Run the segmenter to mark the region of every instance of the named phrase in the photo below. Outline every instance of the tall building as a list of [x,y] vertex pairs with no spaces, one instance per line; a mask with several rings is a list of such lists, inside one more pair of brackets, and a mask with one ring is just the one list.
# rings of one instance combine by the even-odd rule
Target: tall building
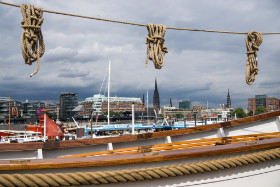
[[153,98],[153,107],[159,109],[160,107],[160,99],[158,90],[157,85],[157,81],[155,78],[155,88]]
[[226,107],[229,108],[231,108],[231,102],[229,90],[228,88],[227,100],[227,104]]
[[179,109],[191,109],[191,101],[186,100],[184,101],[179,102]]
[[22,103],[13,99],[9,99],[8,97],[0,97],[0,119],[9,118],[9,104],[10,106],[10,116],[13,117],[18,116],[22,116]]
[[172,107],[172,103],[171,96],[170,97],[170,103],[169,107]]
[[60,120],[65,121],[69,120],[74,116],[76,112],[72,111],[78,104],[78,97],[76,93],[64,93],[60,95],[60,110],[59,114]]
[[255,95],[255,98],[248,98],[248,112],[253,112],[254,115],[256,110],[256,109],[258,106],[262,106],[268,110],[266,111],[270,111],[279,110],[279,102],[280,100],[274,97],[267,97],[267,95]]

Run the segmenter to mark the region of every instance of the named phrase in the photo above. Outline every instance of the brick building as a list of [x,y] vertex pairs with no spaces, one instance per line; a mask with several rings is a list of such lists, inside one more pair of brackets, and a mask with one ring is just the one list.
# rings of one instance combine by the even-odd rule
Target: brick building
[[[134,111],[145,111],[145,107],[143,103],[141,102],[142,103],[125,102],[110,102],[110,111],[117,112],[133,111],[132,110],[132,104],[134,104]],[[105,111],[106,113],[108,109],[108,103],[106,102],[102,102],[102,107],[101,105],[102,110],[101,110],[103,115]]]
[[262,106],[268,110],[266,111],[272,111],[279,110],[279,102],[280,100],[274,97],[267,97],[267,95],[255,95],[255,98],[248,98],[248,112],[252,111],[254,115],[256,110],[256,109],[258,106]]

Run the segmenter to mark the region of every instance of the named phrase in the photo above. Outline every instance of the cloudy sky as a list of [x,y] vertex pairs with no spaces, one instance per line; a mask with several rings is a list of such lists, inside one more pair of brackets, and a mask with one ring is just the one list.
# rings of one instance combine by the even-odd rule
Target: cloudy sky
[[[30,79],[29,75],[36,69],[36,62],[31,66],[25,64],[21,53],[20,40],[22,29],[20,25],[22,18],[20,8],[0,4],[0,63],[1,67],[0,80],[0,97],[8,97],[10,93],[12,98],[22,101],[29,100],[37,100],[53,102],[59,100],[59,95],[63,92],[71,92],[78,93],[79,102],[99,92],[110,60],[112,61],[111,76],[111,87],[112,95],[132,97],[141,97],[149,91],[149,100],[151,105],[154,87],[155,77],[157,78],[161,104],[168,106],[170,96],[174,105],[178,107],[178,102],[184,100],[191,100],[193,105],[206,105],[208,100],[209,107],[216,107],[220,104],[226,103],[227,89],[230,89],[231,99],[233,107],[242,107],[247,108],[247,99],[257,94],[267,94],[268,96],[280,98],[279,64],[280,60],[280,35],[264,35],[264,39],[259,51],[259,73],[253,85],[247,85],[245,81],[246,49],[245,41],[246,35],[210,33],[172,30],[166,30],[165,41],[168,51],[165,57],[165,66],[160,70],[155,69],[152,62],[145,68],[146,48],[145,40],[148,33],[146,27],[119,24],[52,14],[44,13],[44,21],[42,25],[42,31],[46,48],[45,54],[41,59],[41,65],[38,73]],[[171,1],[163,0],[83,0],[79,1],[71,0],[4,0],[7,2],[17,4],[30,4],[49,10],[145,24],[163,24],[169,27],[173,27],[244,32],[255,30],[261,32],[280,32],[280,1],[276,0],[226,0],[175,0]],[[106,85],[102,86],[101,94],[105,92]]]

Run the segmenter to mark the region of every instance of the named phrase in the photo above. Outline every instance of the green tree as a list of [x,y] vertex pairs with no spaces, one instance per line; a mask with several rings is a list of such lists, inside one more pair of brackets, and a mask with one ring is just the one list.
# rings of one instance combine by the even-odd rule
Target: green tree
[[177,113],[173,115],[172,118],[174,118],[179,119],[184,117],[183,114]]
[[233,111],[232,115],[235,116],[235,113],[238,118],[243,118],[249,116],[244,112],[243,108],[239,107],[237,108]]
[[[110,117],[111,117],[115,116],[115,112],[114,111],[110,111]],[[103,114],[106,118],[108,116],[108,112],[104,112],[105,113]]]
[[[110,117],[118,117],[124,112],[118,112],[110,111]],[[106,116],[107,118],[108,112],[104,112],[103,115],[104,116]]]
[[248,115],[251,116],[253,116],[253,111],[249,111]]
[[165,117],[161,114],[159,114],[158,117]]
[[56,114],[48,113],[47,112],[48,117],[54,120],[58,119],[57,118],[57,115]]
[[256,107],[255,115],[261,114],[268,111],[267,110],[267,109],[262,106],[257,106],[259,107]]

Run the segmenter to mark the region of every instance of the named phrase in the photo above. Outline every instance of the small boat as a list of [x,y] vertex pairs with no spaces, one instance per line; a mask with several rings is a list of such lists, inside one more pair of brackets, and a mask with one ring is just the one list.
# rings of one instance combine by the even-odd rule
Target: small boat
[[[125,148],[135,146],[142,146],[165,143],[177,142],[197,139],[214,138],[261,133],[270,133],[279,131],[278,119],[280,115],[280,111],[274,111],[276,112],[267,113],[260,115],[243,118],[236,120],[188,128],[147,133],[130,135],[125,135],[103,138],[81,139],[61,141],[55,141],[50,139],[45,142],[37,142],[26,144],[18,144],[12,143],[5,145],[0,145],[0,159],[15,159],[19,157],[18,152],[19,150],[21,153],[21,158],[29,159],[46,158],[53,158],[82,153],[89,153],[93,151],[105,151],[117,148]],[[58,133],[58,128],[54,126],[57,131]]]
[[27,131],[8,130],[0,130],[0,143],[19,143],[36,142],[42,142],[43,140],[43,135],[41,132]]

